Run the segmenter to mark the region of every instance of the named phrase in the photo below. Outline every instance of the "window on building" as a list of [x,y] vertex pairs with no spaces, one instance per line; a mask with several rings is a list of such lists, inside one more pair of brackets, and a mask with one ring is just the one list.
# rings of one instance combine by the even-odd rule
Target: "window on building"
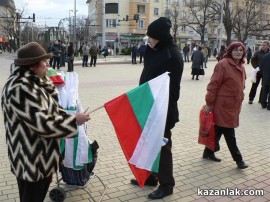
[[159,0],[155,0],[155,3],[159,3]]
[[186,6],[187,4],[186,0],[183,0],[183,6]]
[[145,6],[146,5],[137,5],[137,13],[140,14],[145,14],[145,9],[146,11]]
[[144,21],[143,20],[139,20],[138,23],[138,28],[139,28],[143,29],[144,27]]
[[118,4],[116,3],[106,3],[105,6],[105,14],[118,14]]
[[181,31],[185,32],[186,30],[186,26],[184,25],[182,26],[181,27]]
[[106,19],[106,27],[116,27],[116,19]]
[[154,15],[157,16],[159,15],[159,8],[154,8]]

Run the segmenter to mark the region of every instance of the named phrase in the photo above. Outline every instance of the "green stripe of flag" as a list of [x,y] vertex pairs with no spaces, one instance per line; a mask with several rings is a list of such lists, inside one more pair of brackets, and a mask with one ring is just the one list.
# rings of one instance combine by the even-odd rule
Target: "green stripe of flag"
[[126,93],[130,103],[132,107],[136,117],[142,129],[144,128],[146,122],[151,109],[154,102],[154,99],[150,88],[148,84],[149,83],[145,83]]
[[48,77],[53,76],[58,76],[57,72],[53,69],[49,68],[47,72],[47,76],[50,76]]

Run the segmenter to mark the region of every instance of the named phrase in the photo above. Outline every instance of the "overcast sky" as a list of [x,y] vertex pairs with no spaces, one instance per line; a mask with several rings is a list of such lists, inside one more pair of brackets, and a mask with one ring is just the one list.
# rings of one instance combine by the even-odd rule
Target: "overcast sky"
[[[74,2],[76,1],[76,4],[77,16],[87,16],[88,7],[85,0],[14,0],[16,8],[17,9],[22,10],[24,7],[25,13],[24,11],[23,17],[28,17],[28,16],[32,17],[34,12],[35,13],[36,19],[36,25],[44,27],[46,22],[47,27],[48,26],[58,26],[59,21],[64,18],[68,18],[69,16],[69,10],[74,10]],[[71,18],[74,14],[75,13],[71,12],[70,12]],[[68,23],[67,21],[64,23]]]

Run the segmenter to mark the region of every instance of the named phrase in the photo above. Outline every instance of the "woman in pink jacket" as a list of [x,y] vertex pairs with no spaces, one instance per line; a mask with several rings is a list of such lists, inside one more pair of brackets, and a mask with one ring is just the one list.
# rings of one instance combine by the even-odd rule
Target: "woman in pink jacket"
[[[239,126],[239,116],[241,109],[242,102],[244,98],[244,92],[246,75],[244,67],[244,60],[246,53],[244,45],[240,42],[233,42],[228,48],[226,53],[221,61],[217,63],[212,76],[210,82],[207,87],[207,93],[205,98],[206,102],[206,105],[204,109],[205,113],[213,112],[214,116],[215,125],[216,141],[216,147],[215,151],[220,151],[219,141],[223,133],[225,138],[226,142],[234,161],[236,161],[237,167],[240,169],[244,169],[248,167],[243,160],[240,152],[237,146],[235,135],[235,128]],[[206,147],[203,154],[203,158],[219,162],[222,160],[215,157],[214,152],[207,148]]]

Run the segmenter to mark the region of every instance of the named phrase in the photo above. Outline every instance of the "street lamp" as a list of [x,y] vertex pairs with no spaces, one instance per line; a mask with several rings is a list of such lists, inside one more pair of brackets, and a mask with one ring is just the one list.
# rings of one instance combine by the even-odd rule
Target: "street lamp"
[[70,12],[73,12],[73,10],[69,10],[69,40],[70,42],[71,34],[71,23]]

